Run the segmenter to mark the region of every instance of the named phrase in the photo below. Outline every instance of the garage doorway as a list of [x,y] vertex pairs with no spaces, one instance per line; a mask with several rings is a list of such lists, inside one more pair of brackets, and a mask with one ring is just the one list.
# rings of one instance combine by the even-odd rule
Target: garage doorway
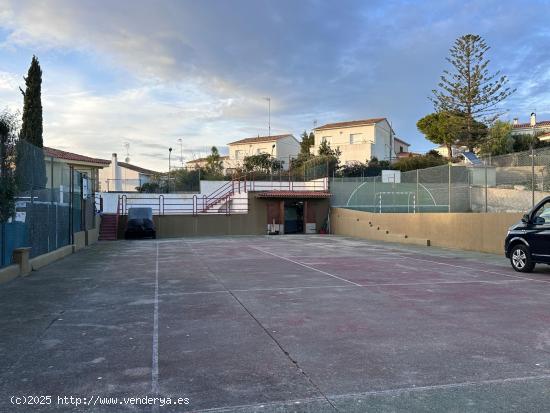
[[284,200],[284,234],[300,234],[304,233],[305,226],[304,221],[304,201]]

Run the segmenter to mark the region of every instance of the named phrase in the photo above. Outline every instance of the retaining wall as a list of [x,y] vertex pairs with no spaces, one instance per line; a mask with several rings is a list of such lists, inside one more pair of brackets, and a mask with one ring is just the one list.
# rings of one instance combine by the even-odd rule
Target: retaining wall
[[508,227],[520,220],[521,213],[405,213],[393,213],[379,214],[352,210],[341,208],[331,208],[331,233],[337,235],[352,236],[362,238],[392,241],[398,241],[400,237],[406,241],[405,234],[409,240],[428,240],[430,245],[435,246],[456,249],[503,254],[504,241]]

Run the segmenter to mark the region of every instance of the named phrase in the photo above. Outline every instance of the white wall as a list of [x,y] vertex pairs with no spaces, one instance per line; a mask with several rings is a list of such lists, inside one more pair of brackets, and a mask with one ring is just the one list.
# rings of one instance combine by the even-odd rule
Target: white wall
[[284,162],[283,166],[286,171],[289,167],[289,159],[296,158],[300,151],[300,144],[294,137],[290,136],[289,137],[283,138],[276,141],[276,145],[274,155],[277,159]]
[[[164,201],[164,212],[168,213],[179,208],[186,208],[192,212],[193,198],[196,197],[198,206],[200,206],[203,198],[209,196],[226,184],[231,181],[201,181],[201,194],[162,194]],[[119,197],[125,196],[125,201],[129,208],[132,204],[144,207],[148,206],[153,208],[154,213],[157,213],[159,206],[159,194],[152,194],[131,192],[127,193],[110,193],[104,192],[100,194],[103,199],[103,213],[116,213],[119,201]],[[315,180],[302,182],[276,181],[246,181],[246,191],[295,190],[301,190],[320,191],[325,190],[328,186],[327,178],[324,178]],[[241,181],[240,192],[238,185],[234,189],[234,199],[247,199],[247,192],[245,192],[245,183]],[[224,189],[221,193],[225,193]]]

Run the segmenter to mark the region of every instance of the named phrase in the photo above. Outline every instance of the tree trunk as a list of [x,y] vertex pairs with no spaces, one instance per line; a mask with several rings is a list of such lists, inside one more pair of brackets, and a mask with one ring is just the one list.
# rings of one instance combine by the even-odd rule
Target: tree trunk
[[452,158],[452,145],[448,143],[447,142],[446,146],[448,153],[448,159],[451,160]]

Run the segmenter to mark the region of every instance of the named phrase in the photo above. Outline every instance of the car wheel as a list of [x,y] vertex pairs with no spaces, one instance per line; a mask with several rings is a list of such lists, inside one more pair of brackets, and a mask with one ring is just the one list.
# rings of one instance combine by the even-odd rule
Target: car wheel
[[514,269],[519,272],[530,272],[535,268],[535,264],[532,260],[530,252],[528,247],[524,245],[519,244],[514,246],[511,251],[510,258],[511,264]]

